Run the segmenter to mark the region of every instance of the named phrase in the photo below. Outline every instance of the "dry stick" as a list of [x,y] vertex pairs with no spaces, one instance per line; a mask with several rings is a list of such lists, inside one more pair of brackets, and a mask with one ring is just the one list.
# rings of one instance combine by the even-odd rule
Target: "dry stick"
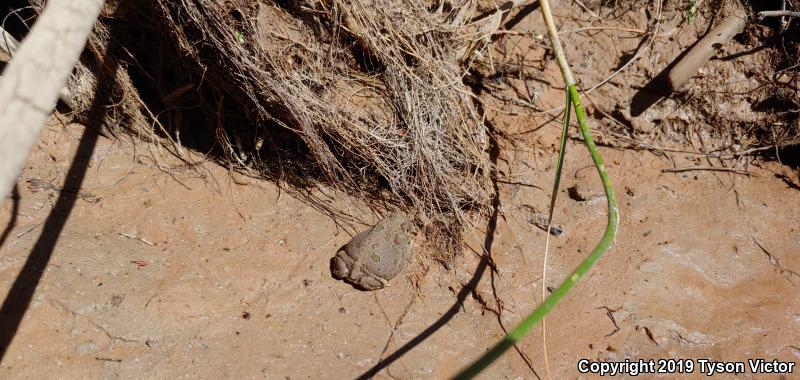
[[560,35],[565,35],[574,33],[578,33],[588,31],[601,31],[610,30],[624,32],[634,33],[638,35],[643,35],[649,33],[645,30],[625,27],[605,26],[593,26],[589,27],[583,27],[571,30],[564,30],[559,32]]
[[672,173],[692,171],[709,171],[732,172],[737,174],[750,175],[752,174],[744,169],[721,167],[702,167],[699,166],[695,167],[690,167],[668,168],[663,169],[660,171],[667,173]]
[[760,19],[767,17],[800,17],[800,12],[788,11],[783,10],[779,11],[763,11],[758,14]]
[[10,192],[27,159],[29,153],[45,124],[59,97],[59,93],[64,86],[83,49],[103,5],[104,0],[62,0],[49,3],[43,13],[17,51],[16,55],[7,66],[0,81],[0,150],[5,156],[0,162],[0,199],[5,199]]
[[678,90],[690,79],[696,75],[699,69],[707,63],[711,57],[715,55],[719,48],[728,42],[736,35],[742,31],[745,25],[746,21],[745,17],[734,14],[729,16],[694,45],[689,51],[670,71],[668,75],[668,84],[671,90]]

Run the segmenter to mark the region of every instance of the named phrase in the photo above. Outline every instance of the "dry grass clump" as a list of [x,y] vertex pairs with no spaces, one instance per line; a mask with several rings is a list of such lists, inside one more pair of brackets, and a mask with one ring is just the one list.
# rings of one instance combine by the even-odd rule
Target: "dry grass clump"
[[488,184],[490,167],[483,147],[488,140],[482,118],[473,105],[473,95],[461,81],[467,69],[462,62],[468,47],[475,47],[468,27],[477,3],[467,0],[438,2],[401,0],[269,1],[153,0],[151,26],[172,43],[181,65],[193,71],[196,89],[185,91],[178,96],[194,96],[214,134],[227,163],[255,175],[275,178],[282,182],[309,184],[319,180],[365,199],[375,199],[382,189],[388,189],[396,206],[415,211],[421,220],[447,214],[448,230],[463,223],[462,209],[487,207],[491,196]]
[[[458,232],[465,221],[463,212],[468,209],[484,210],[492,196],[489,184],[491,168],[485,149],[490,140],[475,94],[463,83],[473,60],[487,44],[491,28],[498,26],[501,13],[489,3],[479,15],[477,0],[436,1],[388,0],[219,1],[211,0],[153,0],[138,4],[109,0],[69,87],[76,89],[68,105],[79,119],[99,118],[110,133],[123,127],[182,153],[185,146],[199,151],[240,172],[276,181],[336,215],[340,212],[304,190],[319,184],[335,187],[375,206],[406,209],[424,223],[437,225],[439,231]],[[36,10],[44,7],[44,0],[29,0]],[[103,109],[89,109],[99,103]]]

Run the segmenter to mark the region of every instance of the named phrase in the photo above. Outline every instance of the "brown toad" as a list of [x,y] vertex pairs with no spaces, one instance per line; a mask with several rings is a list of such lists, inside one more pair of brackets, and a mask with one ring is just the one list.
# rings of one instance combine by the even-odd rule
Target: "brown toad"
[[338,279],[342,279],[364,290],[374,290],[382,288],[387,285],[389,280],[396,276],[402,269],[410,257],[411,251],[409,234],[412,224],[406,217],[398,213],[395,213],[380,221],[374,226],[358,234],[342,247],[331,260],[331,270],[334,277]]

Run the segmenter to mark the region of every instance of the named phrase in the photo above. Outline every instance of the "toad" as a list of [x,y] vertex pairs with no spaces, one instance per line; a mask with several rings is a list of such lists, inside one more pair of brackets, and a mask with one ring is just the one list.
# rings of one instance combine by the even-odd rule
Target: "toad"
[[403,269],[411,254],[410,238],[409,234],[412,226],[411,220],[399,213],[394,213],[370,228],[357,234],[350,241],[337,251],[336,255],[331,260],[331,270],[334,277],[338,279],[342,279],[364,290],[376,290],[382,288]]

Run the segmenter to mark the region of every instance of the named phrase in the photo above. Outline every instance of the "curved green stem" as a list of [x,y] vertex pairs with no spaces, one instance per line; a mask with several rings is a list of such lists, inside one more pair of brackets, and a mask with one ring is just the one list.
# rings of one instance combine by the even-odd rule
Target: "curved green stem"
[[[553,309],[572,288],[594,265],[613,244],[615,240],[619,218],[616,200],[603,160],[597,149],[586,121],[586,117],[582,108],[574,79],[560,44],[548,0],[539,0],[543,15],[554,50],[556,58],[567,86],[567,100],[574,108],[583,139],[595,165],[602,182],[607,200],[608,216],[605,232],[599,243],[593,250],[554,291],[534,311],[507,334],[505,338],[494,346],[471,365],[456,375],[455,379],[469,379],[474,377],[498,358],[507,350],[522,339],[543,317]],[[565,129],[561,137],[561,147],[560,155],[563,155],[563,147],[567,137]],[[560,175],[559,172],[554,185],[556,192]]]

